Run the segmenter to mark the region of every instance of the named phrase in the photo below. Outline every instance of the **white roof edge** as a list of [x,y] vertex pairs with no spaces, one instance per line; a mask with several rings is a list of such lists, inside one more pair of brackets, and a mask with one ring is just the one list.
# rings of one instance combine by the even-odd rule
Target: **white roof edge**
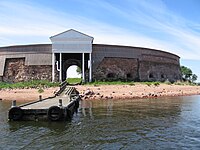
[[55,37],[70,31],[73,31],[83,35],[92,39],[92,42],[94,38],[93,37],[78,31],[73,29],[68,29],[70,30],[65,31],[50,37],[50,39],[54,38]]

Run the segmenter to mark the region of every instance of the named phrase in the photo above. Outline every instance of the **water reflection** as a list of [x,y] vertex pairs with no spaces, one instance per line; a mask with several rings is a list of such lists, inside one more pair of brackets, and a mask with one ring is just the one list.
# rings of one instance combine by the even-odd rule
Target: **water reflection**
[[199,149],[200,147],[199,141],[200,137],[200,116],[199,118],[200,110],[200,96],[193,96],[191,97],[181,97],[138,100],[130,100],[82,101],[78,114],[75,114],[71,122],[7,122],[6,118],[7,108],[9,108],[10,104],[0,102],[0,117],[1,121],[0,128],[1,129],[0,136],[0,149],[178,149]]

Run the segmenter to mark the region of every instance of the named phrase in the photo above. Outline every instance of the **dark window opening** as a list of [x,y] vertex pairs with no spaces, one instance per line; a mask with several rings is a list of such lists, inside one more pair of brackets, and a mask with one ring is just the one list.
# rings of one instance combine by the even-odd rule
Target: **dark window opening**
[[149,78],[153,78],[153,74],[151,72],[149,75]]
[[161,74],[161,78],[165,78],[164,74]]
[[107,76],[107,78],[114,78],[115,77],[114,73],[108,73]]
[[129,73],[125,76],[127,76],[127,78],[132,78],[132,77],[131,73]]

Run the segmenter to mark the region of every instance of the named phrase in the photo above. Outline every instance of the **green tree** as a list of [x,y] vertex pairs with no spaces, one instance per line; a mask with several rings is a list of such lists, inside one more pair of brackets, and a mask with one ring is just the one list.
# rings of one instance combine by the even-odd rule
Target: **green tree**
[[80,74],[82,73],[81,68],[77,66],[76,71],[79,75]]
[[192,82],[195,82],[197,79],[198,78],[196,74],[193,74],[192,77]]
[[185,81],[193,82],[197,80],[197,78],[198,78],[196,74],[193,74],[192,70],[190,68],[183,66],[181,66],[182,79]]

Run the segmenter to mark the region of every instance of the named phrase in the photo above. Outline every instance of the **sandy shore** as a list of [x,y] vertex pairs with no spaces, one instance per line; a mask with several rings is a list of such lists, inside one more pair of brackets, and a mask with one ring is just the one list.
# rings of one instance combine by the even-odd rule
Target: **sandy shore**
[[[82,96],[82,99],[91,99],[95,100],[106,99],[127,99],[142,98],[155,97],[170,96],[174,96],[195,95],[200,95],[200,86],[176,85],[171,85],[161,84],[157,86],[152,85],[150,86],[142,84],[137,84],[135,85],[101,85],[97,86],[89,85],[81,85],[75,86],[78,91],[79,91],[81,96]],[[8,100],[27,101],[31,101],[38,100],[40,94],[44,98],[46,98],[50,96],[53,96],[55,91],[59,89],[57,88],[47,88],[49,89],[44,89],[44,93],[38,93],[38,89],[20,89],[10,90],[6,89],[4,90],[0,90],[0,100]]]
[[60,88],[47,88],[49,89],[44,89],[44,92],[39,94],[38,89],[12,89],[14,90],[6,89],[0,90],[0,100],[6,100],[10,101],[14,100],[23,102],[24,101],[34,101],[39,99],[39,95],[42,95],[42,98],[46,98],[54,95],[54,92]]
[[82,96],[82,99],[125,99],[144,98],[154,97],[173,96],[177,96],[196,95],[200,95],[200,86],[172,85],[161,84],[157,86],[152,85],[150,86],[142,84],[137,84],[133,86],[127,85],[113,85],[93,86],[78,86],[76,87]]

